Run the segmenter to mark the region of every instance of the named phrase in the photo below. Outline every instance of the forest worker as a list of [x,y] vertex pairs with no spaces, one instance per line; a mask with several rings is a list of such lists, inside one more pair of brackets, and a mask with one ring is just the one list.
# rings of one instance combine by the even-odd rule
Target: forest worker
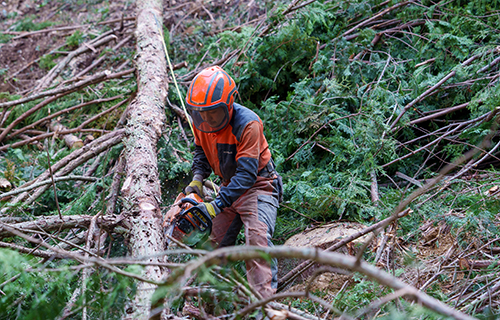
[[[234,246],[242,225],[245,225],[245,237],[246,245],[265,247],[273,247],[271,240],[275,226],[277,210],[282,190],[281,178],[276,171],[266,139],[263,133],[263,124],[260,118],[251,110],[234,102],[237,91],[234,80],[218,65],[203,70],[194,78],[189,87],[186,99],[189,111],[194,123],[195,149],[192,166],[193,180],[185,189],[187,194],[194,192],[203,197],[203,181],[213,172],[222,179],[220,190],[213,201],[201,203],[198,207],[213,218],[212,239],[218,247]],[[247,276],[249,283],[264,297],[269,297],[277,290],[277,266],[274,260],[271,266],[264,258],[246,262]]]

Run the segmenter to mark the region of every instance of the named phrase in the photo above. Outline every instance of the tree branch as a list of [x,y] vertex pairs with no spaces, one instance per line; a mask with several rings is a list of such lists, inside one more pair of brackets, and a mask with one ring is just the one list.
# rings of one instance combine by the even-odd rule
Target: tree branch
[[176,270],[172,272],[163,285],[169,285],[176,283],[182,286],[192,273],[202,267],[207,268],[213,265],[221,265],[222,263],[242,261],[261,258],[265,255],[275,258],[298,258],[311,260],[317,263],[334,267],[338,267],[352,271],[358,272],[379,283],[395,290],[406,290],[405,296],[417,301],[425,307],[433,311],[445,316],[451,317],[458,320],[471,320],[475,318],[454,309],[411,286],[406,284],[397,278],[363,261],[357,262],[355,257],[345,255],[332,252],[328,252],[315,248],[296,248],[285,246],[279,246],[272,248],[265,248],[253,246],[247,246],[243,247],[230,247],[219,249],[209,253],[205,256],[187,264],[185,268],[181,270]]

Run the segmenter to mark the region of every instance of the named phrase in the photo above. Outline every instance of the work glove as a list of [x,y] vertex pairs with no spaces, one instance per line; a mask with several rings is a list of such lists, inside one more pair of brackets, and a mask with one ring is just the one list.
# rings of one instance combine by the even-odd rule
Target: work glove
[[185,192],[187,196],[188,195],[192,193],[195,193],[202,198],[203,198],[203,185],[202,181],[203,179],[201,175],[195,175],[193,178],[192,182],[185,188]]
[[197,205],[198,208],[213,219],[214,218],[221,212],[221,208],[217,205],[215,200],[209,203],[205,202],[203,202]]

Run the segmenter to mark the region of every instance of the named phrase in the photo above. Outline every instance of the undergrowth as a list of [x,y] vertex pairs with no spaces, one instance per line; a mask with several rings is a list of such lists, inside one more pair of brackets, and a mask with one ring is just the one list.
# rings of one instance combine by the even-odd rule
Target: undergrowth
[[[497,64],[485,69],[498,58],[500,2],[483,0],[409,3],[373,23],[344,34],[357,23],[399,1],[315,1],[286,18],[280,14],[288,5],[256,0],[259,9],[245,10],[246,3],[235,4],[232,11],[215,2],[211,8],[219,21],[212,21],[206,11],[177,23],[166,19],[166,43],[173,62],[186,61],[189,66],[175,71],[184,97],[187,89],[185,78],[198,65],[211,64],[237,48],[243,51],[225,62],[223,66],[237,83],[239,94],[236,101],[254,110],[263,119],[266,138],[284,182],[284,203],[279,209],[274,240],[281,245],[291,236],[309,227],[341,220],[360,222],[367,225],[388,217],[399,203],[432,178],[445,166],[480,144],[494,126],[496,119],[472,121],[496,110],[500,102]],[[413,213],[399,220],[396,231],[402,246],[419,242],[422,224],[429,221],[448,224],[460,250],[476,248],[498,236],[499,197],[491,189],[498,185],[498,158],[496,150],[488,161],[472,169],[470,177],[435,186],[410,204]],[[2,249],[0,284],[21,274],[0,289],[23,287],[21,291],[0,297],[0,310],[9,316],[20,312],[26,319],[35,318],[35,309],[58,315],[74,290],[80,286],[69,262],[39,264],[39,260],[32,260]],[[103,157],[95,175],[100,179],[91,183],[64,182],[45,192],[35,205],[15,208],[18,215],[25,217],[57,215],[55,196],[64,215],[97,214],[104,209],[112,177],[111,170],[122,149],[115,147]],[[176,117],[167,110],[167,127],[158,145],[158,164],[162,185],[163,209],[167,208],[190,179],[193,139],[186,122],[179,127]],[[98,269],[88,279],[88,301],[77,300],[78,306],[86,305],[96,318],[118,318],[131,284],[129,279]],[[63,97],[22,121],[17,128],[21,128],[56,112],[84,102],[120,95],[127,97],[138,88],[132,79],[112,80]],[[48,169],[47,152],[34,146],[8,149],[0,158],[0,172],[15,186],[20,186]],[[360,277],[343,293],[329,301],[338,309],[353,314],[389,291]],[[434,314],[416,305],[398,299],[379,310],[379,319],[441,319]],[[66,126],[71,128],[121,101],[115,100],[81,108],[59,119]],[[114,130],[126,106],[88,125],[101,130]],[[70,153],[60,140],[42,141],[47,146],[51,164]],[[25,17],[12,26],[13,31],[31,31],[51,26],[53,22],[33,22],[33,17]],[[398,123],[393,123],[406,106],[452,72],[453,76],[432,95],[420,100],[404,113]],[[126,46],[118,52],[107,52],[106,69],[121,60],[134,59],[135,51]],[[73,49],[96,35],[77,31],[65,38],[67,49]],[[468,102],[467,107],[439,118],[415,124],[410,121]],[[258,36],[262,28],[250,23],[232,28],[261,15],[267,18],[264,24],[277,23],[266,35]],[[8,124],[42,100],[38,100],[15,106],[7,119]],[[232,308],[231,286],[219,284],[221,306]],[[62,56],[48,53],[37,63],[48,71]],[[416,254],[408,250],[398,262],[401,271],[416,261]],[[472,160],[478,160],[500,142],[495,133],[488,146],[481,148]],[[320,306],[312,302],[289,300],[291,305],[317,312]],[[472,123],[447,137],[441,135],[465,120]],[[168,97],[173,104],[181,105],[174,86],[170,84]],[[497,307],[478,311],[477,316],[485,319],[498,312]],[[428,293],[441,300],[446,299],[440,287],[431,287]],[[203,270],[200,279],[218,285],[209,270]],[[370,199],[375,176],[379,199],[376,203]],[[1,92],[1,100],[14,100],[21,96]],[[411,25],[393,33],[382,24],[393,26]],[[104,7],[95,8],[103,21],[109,13]],[[76,1],[65,1],[71,11],[83,4]],[[75,170],[74,174],[84,174],[93,161]],[[41,267],[43,277],[36,278],[31,271]],[[120,256],[125,248],[113,247],[112,254]],[[8,42],[13,36],[1,34],[0,43]],[[374,260],[374,252],[367,252],[364,258]],[[474,55],[475,59],[468,66],[461,65]],[[463,162],[451,175],[464,167]],[[384,30],[380,40],[373,41]],[[190,145],[182,137],[185,132]],[[4,261],[17,262],[18,267]]]
[[[328,2],[316,1],[289,18],[269,14],[267,22],[277,20],[279,27],[260,39],[256,27],[248,26],[206,37],[211,25],[200,21],[190,21],[188,26],[195,26],[189,35],[169,36],[174,59],[196,65],[207,55],[216,60],[230,50],[243,49],[242,53],[225,64],[225,68],[237,82],[240,103],[249,107],[261,117],[273,157],[285,182],[285,201],[280,208],[274,237],[280,244],[294,233],[313,225],[344,219],[366,223],[382,220],[392,213],[396,205],[419,187],[395,174],[400,173],[420,181],[420,185],[432,178],[446,165],[481,143],[490,132],[495,121],[477,122],[411,156],[398,159],[440,138],[440,134],[431,132],[452,127],[459,121],[473,120],[497,108],[500,87],[496,78],[483,69],[497,58],[496,44],[500,38],[497,28],[498,17],[491,13],[499,9],[499,3],[478,2],[435,4],[423,1],[421,5],[408,5],[385,16],[382,22],[397,19],[398,24],[415,23],[412,27],[373,43],[378,28],[364,27],[355,31],[356,37],[349,40],[342,35],[362,17],[368,17],[378,12],[381,1]],[[443,221],[450,226],[460,248],[467,249],[472,236],[484,243],[498,235],[499,197],[489,195],[488,190],[498,182],[497,163],[477,168],[484,178],[471,181],[459,180],[444,189],[439,185],[412,202],[413,213],[399,222],[398,234],[406,241],[419,241],[419,227],[426,221]],[[393,131],[393,122],[404,107],[452,71],[456,74],[433,95],[421,101],[403,115]],[[406,125],[412,120],[461,103],[469,103],[467,108],[418,125]],[[377,177],[380,200],[375,204],[370,200],[373,176]],[[389,306],[387,319],[405,318],[404,314]],[[408,307],[408,317],[421,318],[422,309]],[[355,287],[349,288],[353,296],[366,290]],[[467,66],[460,65],[473,56],[478,57]],[[498,138],[494,135],[490,145],[498,144]],[[177,74],[181,80],[185,70],[180,70]],[[477,161],[484,153],[473,157]]]

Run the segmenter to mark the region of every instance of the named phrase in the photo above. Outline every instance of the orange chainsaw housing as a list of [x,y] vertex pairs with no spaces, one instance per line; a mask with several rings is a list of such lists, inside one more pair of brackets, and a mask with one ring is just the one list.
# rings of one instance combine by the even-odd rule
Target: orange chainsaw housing
[[189,245],[194,245],[206,235],[204,234],[210,234],[212,226],[211,218],[206,216],[196,205],[204,201],[196,194],[192,193],[186,196],[182,193],[180,193],[169,211],[165,215],[163,226],[165,235],[170,235],[175,239]]

